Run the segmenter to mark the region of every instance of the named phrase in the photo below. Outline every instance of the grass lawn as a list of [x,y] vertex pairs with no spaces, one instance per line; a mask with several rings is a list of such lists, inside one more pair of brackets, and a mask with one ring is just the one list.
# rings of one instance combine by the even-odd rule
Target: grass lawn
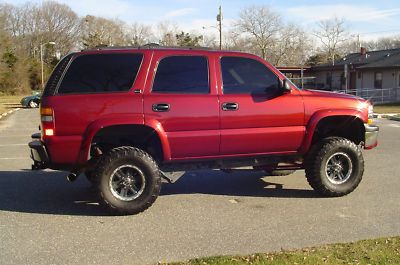
[[386,104],[374,105],[374,112],[377,113],[381,114],[390,113],[400,113],[400,103],[393,103],[391,104]]
[[386,238],[360,241],[353,243],[324,245],[326,246],[307,248],[301,250],[289,251],[283,251],[275,253],[265,254],[257,254],[246,256],[226,256],[197,259],[179,263],[169,263],[176,265],[199,265],[216,264],[220,265],[243,264],[255,264],[259,265],[264,264],[280,265],[287,264],[304,264],[308,265],[315,264],[323,264],[332,265],[347,264],[345,265],[358,264],[362,265],[373,264],[400,264],[400,237]]
[[14,108],[20,107],[20,100],[25,96],[6,96],[0,95],[0,114],[1,114],[5,112]]

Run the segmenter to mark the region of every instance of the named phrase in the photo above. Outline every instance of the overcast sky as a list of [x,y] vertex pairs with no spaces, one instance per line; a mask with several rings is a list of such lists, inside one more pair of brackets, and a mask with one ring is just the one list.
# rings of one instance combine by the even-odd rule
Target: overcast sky
[[[58,2],[65,3],[81,16],[88,14],[110,18],[117,18],[127,22],[138,22],[148,24],[155,24],[161,21],[173,21],[183,30],[204,33],[202,27],[216,25],[216,15],[218,11],[218,6],[222,4],[224,16],[224,23],[227,27],[237,17],[241,8],[252,5],[266,5],[281,15],[285,21],[301,24],[307,29],[313,28],[318,20],[331,18],[335,16],[345,18],[348,22],[349,28],[353,34],[360,34],[362,39],[370,39],[377,36],[387,36],[400,34],[400,0],[357,0],[345,1],[339,0],[335,1],[319,0],[304,1],[298,0],[293,1],[271,0],[249,0],[245,1],[231,0],[158,0],[139,1],[135,0],[57,0]],[[26,0],[0,0],[2,2],[17,4],[23,4]],[[209,28],[206,32],[211,33],[216,29]],[[40,3],[40,0],[32,0],[30,1]]]

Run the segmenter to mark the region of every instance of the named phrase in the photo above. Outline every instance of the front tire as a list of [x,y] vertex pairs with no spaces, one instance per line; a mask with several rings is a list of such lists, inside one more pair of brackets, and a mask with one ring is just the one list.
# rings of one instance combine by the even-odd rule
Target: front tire
[[134,147],[119,147],[113,149],[107,154],[102,157],[97,166],[95,175],[98,180],[98,185],[102,204],[112,211],[119,214],[136,214],[145,210],[151,206],[159,195],[161,187],[161,178],[157,164],[151,156],[142,150]]
[[322,140],[320,143],[313,146],[305,160],[305,167],[306,177],[311,187],[318,193],[325,196],[333,197],[337,197],[346,195],[353,191],[359,184],[362,178],[364,170],[364,161],[362,153],[359,147],[354,143],[347,139],[338,137],[331,137]]

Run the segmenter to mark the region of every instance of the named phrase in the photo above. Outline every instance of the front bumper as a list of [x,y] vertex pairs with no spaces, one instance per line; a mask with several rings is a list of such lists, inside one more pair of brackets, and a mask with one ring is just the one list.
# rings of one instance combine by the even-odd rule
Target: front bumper
[[50,161],[49,155],[43,142],[32,135],[32,138],[37,140],[35,140],[31,141],[28,145],[29,145],[31,154],[31,157],[33,161],[32,169],[42,169],[47,168]]
[[364,145],[365,149],[371,149],[377,146],[378,142],[378,139],[379,127],[375,125],[372,125],[364,124],[365,128],[365,143]]

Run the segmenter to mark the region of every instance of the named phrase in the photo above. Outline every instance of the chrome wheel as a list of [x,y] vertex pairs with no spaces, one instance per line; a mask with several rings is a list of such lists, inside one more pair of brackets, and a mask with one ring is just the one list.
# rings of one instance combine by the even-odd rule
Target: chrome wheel
[[113,171],[110,178],[109,183],[109,187],[113,195],[120,200],[125,201],[130,201],[134,200],[140,196],[143,192],[145,188],[146,182],[145,177],[143,173],[140,169],[135,166],[131,165],[122,165]]
[[353,169],[352,161],[348,154],[341,152],[337,152],[329,157],[327,160],[325,167],[326,176],[331,183],[338,185],[338,184],[342,184],[349,180],[351,176]]
[[29,102],[29,106],[32,108],[37,108],[38,107],[38,103],[32,100]]

